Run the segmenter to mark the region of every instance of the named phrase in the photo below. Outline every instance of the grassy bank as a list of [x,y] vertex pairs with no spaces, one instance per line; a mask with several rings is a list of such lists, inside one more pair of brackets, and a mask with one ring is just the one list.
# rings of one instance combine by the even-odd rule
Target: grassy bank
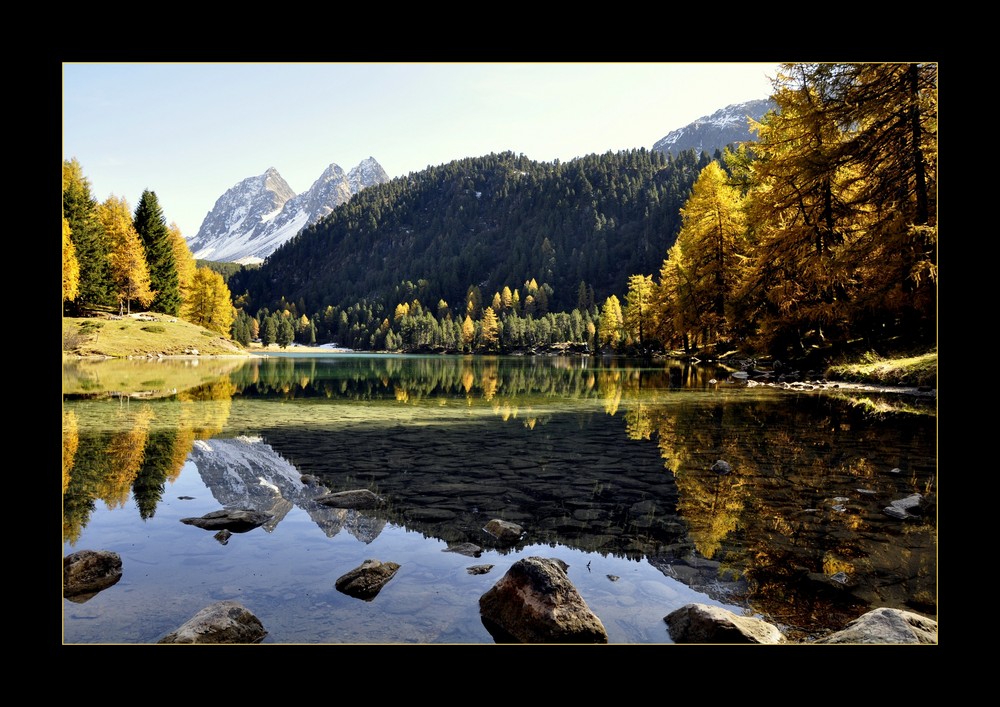
[[175,317],[150,313],[121,317],[104,316],[83,318],[63,317],[62,330],[62,348],[64,357],[86,357],[97,356],[119,358],[142,356],[161,356],[207,355],[249,355],[245,349],[233,341],[207,329]]
[[936,349],[920,354],[891,358],[884,358],[874,354],[865,354],[858,362],[837,364],[828,367],[824,375],[827,379],[885,385],[916,386],[926,386],[937,389],[937,353]]

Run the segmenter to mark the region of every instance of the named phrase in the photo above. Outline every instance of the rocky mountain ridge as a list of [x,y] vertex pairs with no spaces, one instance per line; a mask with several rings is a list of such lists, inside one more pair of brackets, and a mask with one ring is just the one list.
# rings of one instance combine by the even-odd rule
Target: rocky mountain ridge
[[652,145],[652,150],[666,154],[676,155],[681,151],[693,149],[698,153],[703,151],[711,156],[716,149],[720,150],[730,144],[756,140],[756,135],[750,130],[748,119],[760,120],[768,111],[776,108],[776,104],[769,99],[761,99],[727,106],[716,111],[708,116],[704,116],[681,128],[672,131]]
[[332,162],[306,192],[296,194],[273,166],[262,174],[242,180],[224,193],[206,216],[198,232],[188,243],[195,259],[246,264],[260,263],[281,245],[296,235],[301,229],[318,221],[365,188],[388,181],[388,175],[374,157],[369,157],[346,173],[339,165]]

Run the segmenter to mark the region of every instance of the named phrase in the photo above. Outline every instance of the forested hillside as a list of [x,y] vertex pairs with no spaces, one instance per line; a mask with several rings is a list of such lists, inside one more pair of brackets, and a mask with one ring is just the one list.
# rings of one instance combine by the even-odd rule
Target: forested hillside
[[93,200],[78,162],[64,162],[64,302],[67,312],[150,303],[231,336],[244,345],[259,338],[264,345],[333,342],[352,348],[403,351],[507,352],[570,344],[578,350],[717,352],[738,350],[789,359],[825,356],[852,348],[876,352],[890,347],[937,344],[937,64],[796,64],[785,65],[774,81],[774,110],[750,126],[757,139],[713,156],[686,151],[673,156],[641,149],[587,156],[564,163],[540,163],[510,152],[462,159],[367,188],[276,250],[259,269],[240,268],[227,277],[195,264],[178,231],[167,227],[153,192],[144,193],[133,216],[124,199]]
[[687,151],[675,158],[641,150],[587,156],[564,164],[536,162],[509,152],[455,161],[369,188],[272,254],[260,270],[239,272],[229,283],[233,293],[247,293],[252,307],[279,307],[282,298],[299,306],[298,314],[319,311],[329,305],[344,308],[364,300],[394,307],[399,301],[401,283],[413,283],[414,293],[404,292],[405,302],[415,296],[426,306],[442,301],[464,315],[469,287],[477,287],[485,296],[535,280],[545,294],[539,312],[568,311],[579,305],[580,283],[598,299],[624,291],[629,273],[656,271],[680,226],[679,211],[707,158]]

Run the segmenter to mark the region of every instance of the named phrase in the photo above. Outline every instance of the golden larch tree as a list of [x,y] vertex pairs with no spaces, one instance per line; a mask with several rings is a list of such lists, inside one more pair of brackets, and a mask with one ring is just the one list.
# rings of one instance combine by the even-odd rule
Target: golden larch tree
[[187,320],[228,337],[235,317],[235,310],[232,304],[231,294],[221,274],[207,267],[198,267],[195,272],[190,290],[182,314]]
[[130,313],[133,300],[143,307],[149,306],[156,294],[150,287],[150,276],[142,242],[133,225],[131,211],[126,200],[110,195],[106,201],[97,207],[97,216],[104,228],[110,244],[110,270],[119,304],[120,313]]
[[63,302],[75,300],[79,292],[80,269],[71,235],[71,231],[68,221],[64,216],[62,223],[62,296]]
[[177,273],[179,289],[182,306],[187,297],[192,284],[196,267],[196,262],[185,239],[176,223],[171,223],[168,228],[174,255],[175,265]]
[[488,351],[496,351],[499,340],[500,326],[499,321],[493,307],[487,307],[484,311],[481,326],[481,340],[484,348]]

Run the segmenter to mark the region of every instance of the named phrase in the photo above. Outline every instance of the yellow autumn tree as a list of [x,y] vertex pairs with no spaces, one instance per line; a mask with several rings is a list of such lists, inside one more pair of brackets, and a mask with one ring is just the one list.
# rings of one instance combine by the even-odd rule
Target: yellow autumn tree
[[481,326],[481,339],[483,348],[489,351],[494,351],[498,348],[500,324],[493,307],[487,307],[484,311]]
[[97,216],[104,228],[110,244],[109,262],[115,293],[119,302],[120,313],[130,313],[133,300],[143,307],[149,306],[156,294],[150,287],[150,277],[144,248],[139,235],[134,228],[131,211],[126,200],[110,195],[106,201],[97,207]]
[[605,301],[601,311],[598,332],[598,340],[600,345],[608,345],[612,347],[617,347],[621,339],[623,324],[623,316],[620,302],[616,295],[611,295]]
[[176,223],[171,223],[168,230],[173,251],[178,280],[179,290],[182,306],[187,297],[192,284],[195,271],[197,267],[196,262],[185,239]]
[[685,261],[690,289],[687,304],[695,310],[687,312],[688,320],[696,320],[707,338],[726,337],[730,334],[731,306],[735,290],[742,279],[746,257],[746,230],[740,190],[729,184],[729,178],[718,162],[714,160],[702,170],[692,189],[692,193],[681,210],[682,224],[677,240]]
[[221,274],[207,267],[201,267],[196,269],[188,297],[182,310],[182,316],[189,321],[228,337],[235,317],[235,310],[232,304],[231,294]]
[[62,291],[63,302],[75,300],[79,292],[79,286],[80,270],[78,261],[76,256],[75,247],[71,239],[71,231],[68,221],[64,216],[62,228],[62,274],[63,278]]
[[631,275],[628,280],[628,290],[626,294],[626,305],[623,314],[624,329],[627,342],[637,346],[641,346],[648,341],[653,333],[653,300],[654,286],[651,275]]
[[475,326],[474,322],[470,316],[466,315],[461,327],[461,333],[463,348],[463,350],[470,350],[475,337]]

